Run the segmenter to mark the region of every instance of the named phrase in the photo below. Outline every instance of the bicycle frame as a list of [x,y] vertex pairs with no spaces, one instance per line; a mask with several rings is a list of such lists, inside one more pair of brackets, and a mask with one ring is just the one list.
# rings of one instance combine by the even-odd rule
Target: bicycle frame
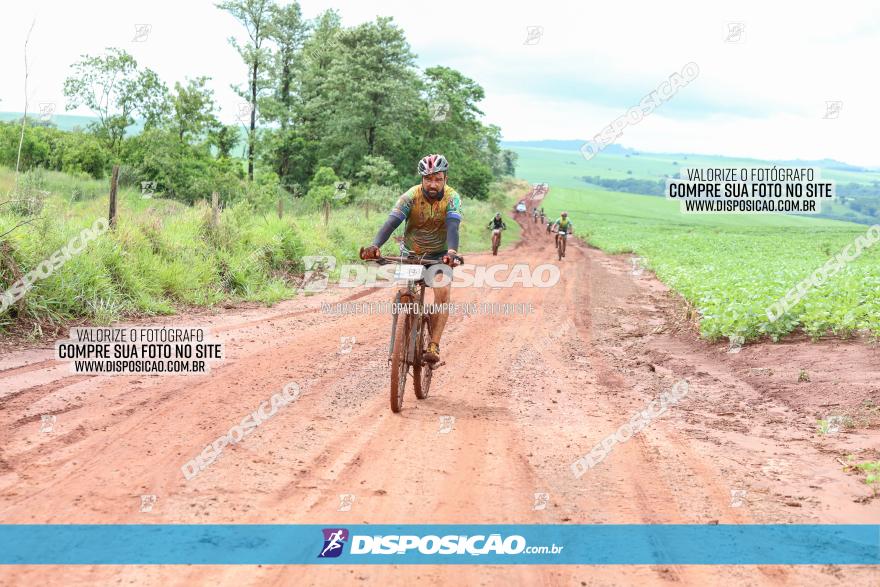
[[[396,310],[402,309],[401,302],[402,295],[406,295],[411,299],[411,311],[407,313],[420,317],[424,314],[424,302],[426,285],[424,278],[407,280],[405,287],[401,287],[396,293],[394,301]],[[384,257],[374,260],[381,264],[395,263],[404,264],[420,264],[427,267],[437,264],[441,264],[441,261],[428,261],[416,256],[407,257]],[[412,330],[412,339],[407,346],[406,363],[412,365],[415,352],[415,345],[422,328],[422,319],[417,319]],[[394,347],[396,327],[400,312],[393,312],[388,357],[390,362]],[[458,257],[459,262],[463,261],[462,257]]]
[[[395,310],[392,315],[392,328],[388,354],[391,371],[390,399],[392,412],[396,413],[401,412],[407,379],[411,378],[417,399],[427,399],[429,393],[433,370],[440,365],[430,364],[423,358],[421,345],[426,344],[425,336],[430,337],[432,330],[431,320],[425,311],[425,288],[429,286],[425,281],[425,267],[443,263],[438,260],[427,260],[414,255],[403,257],[381,257],[376,258],[365,256],[365,249],[361,249],[360,258],[382,264],[397,263],[401,265],[422,265],[422,271],[416,274],[405,274],[406,285],[398,289],[394,301]],[[463,262],[463,258],[454,254],[456,264]],[[409,340],[398,340],[397,335],[406,336]],[[407,322],[402,323],[398,322],[402,315]]]
[[560,258],[564,255],[567,248],[567,239],[571,233],[568,231],[562,231],[559,230],[555,231],[556,247],[558,251]]
[[[414,301],[410,302],[414,311],[405,313],[404,316],[411,314],[419,317],[424,314],[424,301],[426,284],[423,279],[418,280],[408,280],[405,287],[399,289],[395,296],[394,307],[398,310],[393,314],[388,354],[388,361],[391,361],[394,346],[397,321],[400,315],[402,295],[405,293],[412,297]],[[412,359],[415,354],[415,345],[421,332],[422,321],[417,319],[412,332],[411,340],[407,347],[406,360],[407,364],[412,364]]]

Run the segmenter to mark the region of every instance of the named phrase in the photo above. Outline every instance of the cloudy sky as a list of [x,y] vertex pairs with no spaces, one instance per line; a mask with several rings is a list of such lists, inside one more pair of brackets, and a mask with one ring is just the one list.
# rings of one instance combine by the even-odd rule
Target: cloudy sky
[[[348,26],[388,14],[405,30],[421,68],[439,64],[456,68],[482,84],[488,96],[482,105],[486,122],[500,125],[507,140],[589,139],[689,62],[698,63],[700,75],[643,121],[626,129],[618,144],[648,151],[678,151],[778,159],[829,157],[860,165],[880,166],[877,57],[880,53],[880,11],[873,2],[798,3],[748,2],[567,2],[555,1],[499,3],[451,0],[427,3],[399,0],[373,2],[304,0],[301,4],[307,18],[334,6]],[[226,38],[244,33],[232,18],[204,0],[154,0],[136,3],[93,0],[6,4],[0,28],[3,73],[0,83],[0,111],[21,111],[23,104],[22,44],[31,21],[37,19],[31,42],[31,103],[55,103],[63,110],[62,82],[80,53],[97,54],[112,46],[130,51],[141,65],[154,69],[169,85],[188,76],[211,75],[223,119],[233,121],[240,101],[228,87],[245,79],[245,69]],[[146,40],[135,41],[135,24],[151,26]],[[841,102],[839,111],[828,115],[828,102]],[[540,27],[541,34],[529,37],[529,27]],[[741,27],[741,34],[730,33],[730,26]]]

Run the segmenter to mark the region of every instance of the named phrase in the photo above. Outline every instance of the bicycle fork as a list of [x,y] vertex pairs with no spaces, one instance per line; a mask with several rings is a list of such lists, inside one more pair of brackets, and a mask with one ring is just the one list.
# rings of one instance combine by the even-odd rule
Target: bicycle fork
[[420,287],[418,297],[418,301],[413,306],[415,311],[412,313],[413,319],[409,343],[407,347],[406,361],[408,365],[413,365],[417,363],[421,364],[421,356],[416,356],[417,349],[419,340],[421,336],[421,330],[423,326],[422,316],[424,308],[425,287]]

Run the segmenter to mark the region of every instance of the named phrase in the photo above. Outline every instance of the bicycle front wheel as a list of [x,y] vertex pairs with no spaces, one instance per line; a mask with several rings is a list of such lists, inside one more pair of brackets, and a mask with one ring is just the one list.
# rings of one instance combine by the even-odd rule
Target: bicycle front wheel
[[424,316],[416,346],[416,357],[414,358],[413,379],[413,383],[415,394],[418,399],[426,399],[429,393],[433,370],[430,365],[423,364],[421,358],[423,353],[431,339],[429,324],[430,316]]
[[402,407],[408,369],[407,356],[407,349],[409,345],[413,321],[413,317],[408,313],[398,315],[391,362],[390,385],[390,403],[392,412],[399,413]]

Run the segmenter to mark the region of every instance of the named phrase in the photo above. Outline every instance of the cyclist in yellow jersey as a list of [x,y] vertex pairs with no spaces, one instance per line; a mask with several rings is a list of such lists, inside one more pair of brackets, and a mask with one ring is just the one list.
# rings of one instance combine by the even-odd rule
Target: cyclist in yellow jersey
[[[401,255],[414,254],[429,259],[438,259],[452,266],[456,257],[459,241],[459,227],[462,217],[461,197],[456,190],[447,184],[448,162],[442,154],[431,154],[421,159],[417,167],[423,181],[401,195],[389,214],[388,218],[364,253],[364,258],[378,258],[381,247],[402,222],[406,222],[404,233],[404,250]],[[432,314],[432,338],[424,355],[425,361],[439,362],[439,345],[449,314],[448,310]],[[450,300],[451,288],[451,284],[444,287],[433,288],[435,304],[447,304]]]
[[568,233],[569,235],[573,234],[573,224],[568,218],[567,212],[563,211],[558,219],[553,223],[552,228],[557,230],[557,234],[555,237],[555,241],[558,241],[558,233]]

